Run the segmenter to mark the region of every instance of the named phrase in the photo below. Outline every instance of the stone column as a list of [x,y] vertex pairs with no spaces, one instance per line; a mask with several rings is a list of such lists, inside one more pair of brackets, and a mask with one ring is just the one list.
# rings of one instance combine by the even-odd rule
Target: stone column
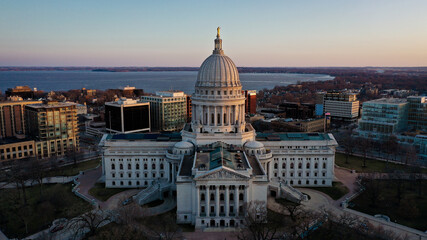
[[240,116],[239,118],[240,114],[240,110],[238,105],[235,105],[235,114],[236,118],[235,120],[238,126],[239,124],[240,126]]
[[196,214],[197,217],[200,217],[200,210],[201,206],[200,201],[200,186],[196,186],[196,193],[197,191],[196,198],[196,203],[197,207]]
[[219,217],[219,205],[220,201],[219,196],[219,185],[216,185],[215,188],[215,204],[216,202],[215,208],[216,212],[216,216]]
[[227,218],[229,215],[229,186],[227,185],[225,189],[225,212]]
[[218,116],[217,118],[218,111],[218,107],[216,106],[214,106],[214,126],[218,126],[219,122],[218,124]]
[[211,116],[210,110],[210,106],[206,106],[207,118],[207,124],[205,125],[210,126],[211,122],[210,118]]
[[241,123],[243,124],[245,120],[245,106],[243,103],[241,106]]
[[222,105],[220,108],[220,124],[218,125],[224,126],[225,125],[224,122],[224,108]]
[[235,194],[234,199],[235,211],[235,215],[238,216],[239,212],[239,196],[238,187],[237,185],[233,186],[235,187],[234,196]]
[[207,215],[205,216],[209,217],[210,213],[210,198],[209,187],[211,186],[207,185],[206,186],[205,201],[206,201],[205,212]]
[[248,186],[245,186],[244,189],[244,208],[247,208],[249,203],[248,194]]
[[175,183],[175,165],[176,164],[172,163],[172,183]]

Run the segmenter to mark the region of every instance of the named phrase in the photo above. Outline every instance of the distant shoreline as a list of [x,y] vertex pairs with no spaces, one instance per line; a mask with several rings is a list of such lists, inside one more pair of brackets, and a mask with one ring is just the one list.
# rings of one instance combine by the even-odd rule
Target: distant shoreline
[[[328,74],[333,75],[337,72],[373,72],[382,73],[381,70],[390,71],[406,71],[427,72],[427,67],[238,67],[239,73],[297,73],[302,74],[306,73],[313,74]],[[16,67],[10,66],[8,67],[0,67],[0,72],[9,71],[82,71],[105,72],[159,72],[182,71],[198,71],[199,67]]]

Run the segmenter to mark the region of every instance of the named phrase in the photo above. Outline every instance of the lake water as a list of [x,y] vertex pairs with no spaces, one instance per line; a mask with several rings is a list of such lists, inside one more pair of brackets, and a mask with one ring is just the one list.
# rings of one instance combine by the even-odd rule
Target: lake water
[[[7,88],[26,85],[32,88],[45,91],[79,89],[83,88],[92,89],[102,89],[100,90],[121,88],[127,85],[144,89],[144,91],[153,93],[160,90],[181,90],[189,94],[193,94],[197,75],[196,71],[157,72],[104,72],[82,71],[5,71],[0,73],[0,89],[3,93]],[[271,89],[277,86],[283,86],[299,82],[312,81],[323,81],[333,79],[331,76],[319,74],[301,74],[279,73],[241,73],[240,78],[244,90],[254,90]]]

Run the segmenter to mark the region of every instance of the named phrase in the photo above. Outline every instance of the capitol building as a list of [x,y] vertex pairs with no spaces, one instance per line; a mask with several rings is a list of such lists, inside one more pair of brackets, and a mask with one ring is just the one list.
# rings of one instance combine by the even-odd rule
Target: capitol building
[[245,98],[243,94],[238,71],[232,60],[224,54],[220,33],[218,29],[213,52],[202,64],[199,70],[192,100],[192,119],[180,133],[152,133],[104,135],[100,144],[103,150],[102,169],[106,188],[145,188],[133,198],[141,205],[165,196],[176,197],[177,205],[177,222],[192,224],[197,228],[214,227],[237,227],[242,224],[246,208],[250,202],[259,202],[267,204],[267,196],[282,197],[297,201],[304,200],[305,196],[293,187],[320,187],[331,186],[334,178],[334,164],[336,141],[332,134],[320,133],[257,133],[251,124],[245,122]]

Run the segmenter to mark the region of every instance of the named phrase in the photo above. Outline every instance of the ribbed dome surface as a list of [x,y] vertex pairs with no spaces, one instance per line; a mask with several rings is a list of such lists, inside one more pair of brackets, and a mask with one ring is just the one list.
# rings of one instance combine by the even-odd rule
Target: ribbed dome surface
[[202,64],[199,70],[196,85],[196,87],[232,87],[241,86],[239,78],[238,70],[233,62],[228,56],[221,54],[211,54]]

